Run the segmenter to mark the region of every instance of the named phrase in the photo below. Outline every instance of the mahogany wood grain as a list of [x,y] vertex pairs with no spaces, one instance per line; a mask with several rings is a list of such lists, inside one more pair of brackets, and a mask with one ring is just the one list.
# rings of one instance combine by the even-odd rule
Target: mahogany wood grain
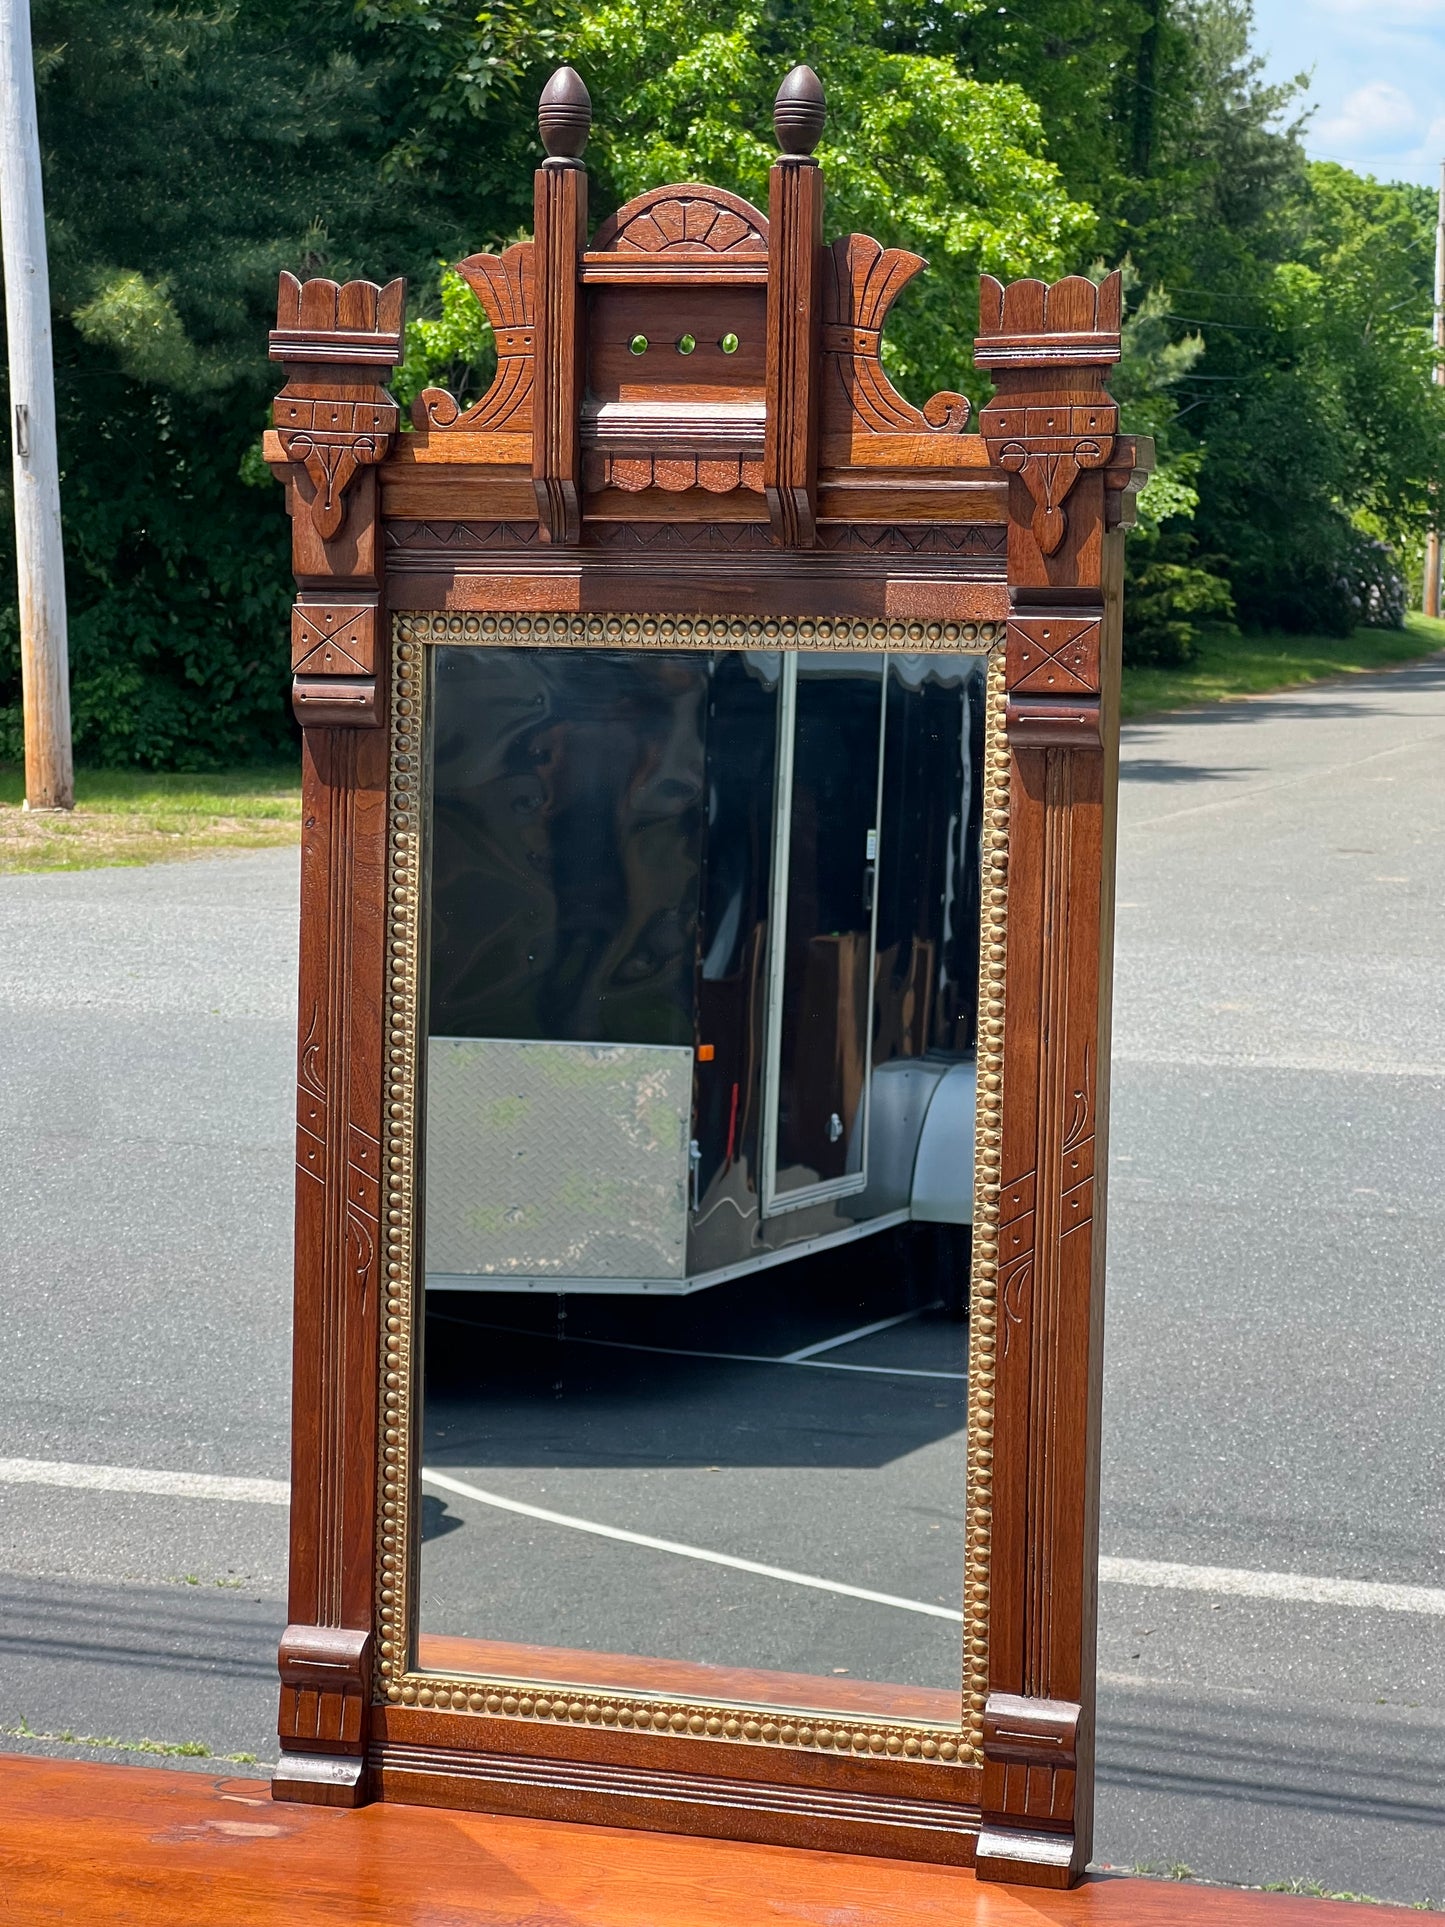
[[587,176],[579,161],[551,157],[535,174],[534,223],[535,332],[532,473],[538,517],[548,540],[564,544],[576,542],[580,524],[581,463],[579,415],[585,368],[582,297],[577,271],[587,222]]
[[[917,406],[891,387],[880,354],[888,307],[923,263],[860,234],[823,246],[820,83],[801,68],[780,89],[769,218],[715,187],[666,185],[635,198],[585,241],[587,90],[569,69],[549,81],[540,119],[550,158],[537,175],[535,239],[460,264],[498,335],[498,379],[474,408],[427,390],[406,433],[380,380],[401,349],[401,285],[284,282],[274,346],[289,376],[265,453],[287,485],[298,592],[292,643],[305,750],[291,1627],[282,1653],[282,1799],[424,1801],[956,1862],[1043,1888],[1077,1879],[1090,1852],[1098,1435],[1121,533],[1149,464],[1148,446],[1121,435],[1104,377],[1118,354],[1119,282],[982,283],[978,357],[998,388],[971,434],[964,398],[943,393]],[[385,1113],[386,715],[392,612],[507,611],[858,617],[1006,625],[1007,884],[1000,1163],[981,1195],[999,1198],[997,1362],[986,1531],[987,1617],[968,1647],[988,1663],[962,1697],[982,1754],[888,1757],[889,1739],[861,1730],[827,1752],[773,1736],[593,1727],[585,1708],[532,1719],[423,1681],[389,1704],[369,1672],[384,1643],[373,1618],[380,1265],[387,1260],[375,1191]],[[668,1691],[799,1706],[814,1688],[783,1679],[670,1667]],[[656,1661],[558,1656],[580,1686],[657,1682]],[[507,1670],[502,1651],[435,1642],[426,1650],[463,1674]],[[907,1695],[848,1717],[927,1718]]]
[[821,328],[821,285],[824,186],[821,170],[810,156],[786,155],[770,173],[770,230],[766,386],[767,414],[763,480],[774,531],[788,548],[812,548],[816,529],[815,502],[820,379],[818,339]]
[[[265,1782],[125,1766],[104,1766],[0,1756],[0,1886],[9,1916],[32,1927],[382,1927],[640,1927],[755,1927],[762,1916],[777,1927],[807,1927],[846,1915],[849,1927],[1340,1927],[1347,1909],[1340,1903],[1124,1877],[1094,1876],[1068,1894],[982,1884],[966,1869],[709,1839],[379,1804],[352,1813],[272,1804]],[[1371,1910],[1371,1927],[1403,1927],[1419,1915],[1388,1906]]]
[[279,1787],[300,1801],[346,1804],[363,1799],[371,1688],[381,1182],[387,745],[382,640],[378,633],[383,563],[377,471],[391,444],[399,413],[382,383],[401,353],[404,284],[307,282],[282,275],[272,355],[286,363],[287,382],[276,402],[276,453],[284,457],[298,595],[292,618],[294,708],[303,729],[300,970],[298,1020],[291,1545],[288,1629],[280,1651]]
[[382,509],[390,520],[437,520],[453,522],[471,519],[530,523],[534,530],[539,526],[536,499],[530,471],[510,463],[478,469],[450,463],[445,466],[418,463],[408,466],[400,463],[383,471],[381,478]]
[[546,567],[529,554],[470,559],[464,564],[443,554],[423,568],[412,555],[394,558],[388,577],[390,606],[396,610],[519,611],[772,615],[852,615],[924,620],[1002,621],[1007,612],[1005,583],[981,567],[971,581],[957,561],[930,557],[879,557],[864,553],[817,556],[802,576],[785,556],[748,553],[744,570],[728,555],[609,558],[606,567],[585,551],[557,557]]
[[[681,398],[690,401],[763,400],[766,334],[766,292],[763,288],[699,289],[685,283],[676,289],[641,286],[600,290],[591,297],[588,318],[588,388],[598,401]],[[722,349],[722,338],[735,333],[738,346],[729,354]],[[695,348],[683,354],[677,344],[689,333]],[[638,335],[648,342],[639,354],[630,346]]]

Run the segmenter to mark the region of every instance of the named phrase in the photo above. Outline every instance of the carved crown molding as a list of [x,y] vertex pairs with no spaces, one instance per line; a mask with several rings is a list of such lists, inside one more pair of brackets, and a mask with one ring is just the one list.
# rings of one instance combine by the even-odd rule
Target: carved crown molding
[[1099,285],[1074,275],[1051,285],[1029,279],[1004,287],[990,275],[980,277],[981,330],[975,342],[975,361],[994,372],[1000,393],[982,412],[980,424],[992,461],[1006,472],[1017,475],[1033,501],[1032,534],[1042,556],[1051,557],[1061,549],[1068,529],[1065,504],[1082,473],[1103,468],[1112,458],[1118,427],[1118,409],[1103,386],[1104,371],[1120,356],[1121,281],[1117,271]]
[[725,256],[733,260],[767,261],[769,226],[767,217],[740,197],[718,188],[695,183],[653,189],[633,199],[602,223],[593,238],[588,256],[627,254],[657,257]]
[[405,281],[398,277],[383,287],[362,279],[341,284],[320,276],[302,283],[296,276],[284,270],[279,277],[277,324],[268,337],[271,360],[393,367],[401,358],[404,321]]

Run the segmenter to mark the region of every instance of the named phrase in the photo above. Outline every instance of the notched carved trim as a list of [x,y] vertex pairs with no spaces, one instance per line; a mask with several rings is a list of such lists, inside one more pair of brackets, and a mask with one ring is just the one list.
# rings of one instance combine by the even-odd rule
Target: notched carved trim
[[1006,547],[1006,528],[1001,524],[976,523],[956,524],[875,525],[856,523],[822,523],[819,528],[818,547],[827,551],[985,557],[1002,556]]
[[599,520],[584,522],[583,546],[612,550],[647,552],[659,550],[677,553],[747,553],[776,555],[779,548],[768,525],[760,523],[724,523],[612,522]]
[[482,522],[439,520],[428,521],[388,519],[384,525],[384,541],[387,548],[394,550],[503,549],[534,548],[542,544],[537,522]]
[[593,449],[584,458],[584,486],[593,493],[611,487],[631,494],[655,488],[673,494],[696,489],[723,495],[742,489],[761,494],[763,487],[762,459],[748,459],[740,455],[710,455],[676,452],[635,455]]
[[383,287],[363,279],[340,284],[320,276],[303,282],[286,270],[279,276],[277,326],[269,335],[269,353],[272,360],[393,366],[401,359],[404,323],[405,281],[398,277]]
[[1004,285],[990,274],[980,276],[980,327],[975,356],[980,365],[1046,368],[1057,362],[1106,365],[1119,360],[1122,310],[1122,279],[1117,269],[1097,285],[1084,276],[1068,276],[1051,285],[1029,277]]

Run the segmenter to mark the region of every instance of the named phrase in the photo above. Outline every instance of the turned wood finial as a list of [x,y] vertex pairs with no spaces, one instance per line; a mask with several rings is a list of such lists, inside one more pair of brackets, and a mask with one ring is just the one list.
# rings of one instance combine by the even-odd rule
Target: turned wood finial
[[564,65],[553,73],[541,93],[538,110],[538,123],[547,159],[576,164],[585,149],[591,125],[591,104],[589,92],[580,75],[570,66]]
[[793,157],[804,158],[811,156],[823,133],[826,117],[826,108],[823,86],[815,72],[807,65],[799,64],[785,77],[776,96],[773,115],[776,137],[783,154]]

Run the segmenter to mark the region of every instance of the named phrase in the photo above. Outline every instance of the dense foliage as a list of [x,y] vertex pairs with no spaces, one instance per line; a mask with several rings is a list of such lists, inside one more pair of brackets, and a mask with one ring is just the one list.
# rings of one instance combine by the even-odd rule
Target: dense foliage
[[[918,248],[933,265],[901,302],[886,348],[895,379],[919,399],[940,386],[982,391],[969,359],[978,272],[1049,274],[1125,261],[1132,308],[1116,387],[1130,426],[1158,437],[1162,461],[1130,549],[1130,650],[1138,660],[1180,660],[1204,623],[1333,629],[1401,619],[1401,568],[1417,549],[1443,462],[1445,393],[1428,385],[1431,197],[1304,161],[1292,89],[1266,86],[1250,53],[1248,0],[1032,0],[1016,7],[938,0],[596,0],[122,0],[33,0],[53,282],[77,752],[87,760],[196,768],[270,755],[286,744],[287,529],[256,442],[276,380],[263,355],[278,270],[412,277],[413,322],[401,398],[434,378],[474,395],[490,362],[489,333],[469,291],[440,264],[525,231],[534,158],[533,103],[547,71],[565,57],[582,69],[594,97],[591,204],[598,215],[647,185],[699,176],[763,198],[776,80],[801,58],[826,78],[829,223]],[[18,670],[13,592],[0,595],[0,758],[18,753]]]

